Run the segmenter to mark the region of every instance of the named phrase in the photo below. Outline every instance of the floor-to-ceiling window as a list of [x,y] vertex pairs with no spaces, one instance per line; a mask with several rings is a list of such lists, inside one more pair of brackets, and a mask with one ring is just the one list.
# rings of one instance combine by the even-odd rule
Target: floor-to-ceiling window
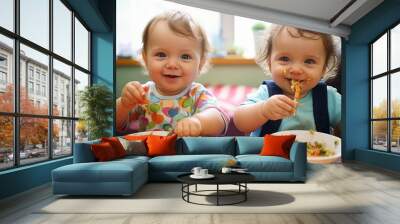
[[80,114],[79,99],[79,92],[90,84],[90,33],[87,27],[63,0],[0,0],[0,170],[13,168],[23,165],[35,163],[71,155],[74,141],[86,140],[86,129],[84,123],[78,122]]
[[392,27],[370,44],[371,66],[370,78],[371,90],[371,149],[395,153],[400,153],[400,67],[400,24],[395,25],[397,26]]

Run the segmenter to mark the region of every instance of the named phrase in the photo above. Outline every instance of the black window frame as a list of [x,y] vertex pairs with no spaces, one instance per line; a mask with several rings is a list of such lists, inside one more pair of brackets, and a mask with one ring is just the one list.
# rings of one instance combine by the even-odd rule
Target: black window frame
[[[91,40],[92,32],[88,25],[84,21],[72,8],[65,0],[59,0],[71,13],[71,59],[68,59],[54,52],[53,45],[53,0],[48,0],[49,8],[49,38],[48,49],[41,46],[20,35],[20,0],[13,0],[14,19],[14,30],[12,31],[0,26],[0,35],[9,38],[13,41],[13,50],[12,54],[13,58],[12,73],[14,81],[14,112],[4,112],[0,111],[0,116],[11,117],[13,121],[13,165],[9,167],[0,168],[0,172],[17,168],[73,156],[75,139],[75,123],[80,119],[75,114],[75,108],[73,107],[70,115],[62,116],[53,115],[53,58],[71,67],[71,89],[72,95],[71,104],[75,105],[75,95],[79,94],[75,91],[74,85],[75,81],[75,69],[88,75],[89,81],[88,85],[91,86],[93,81],[92,72],[91,52],[92,46]],[[48,111],[46,115],[20,113],[20,43],[48,56],[48,84],[46,85],[48,93]],[[20,118],[42,118],[47,119],[48,127],[48,134],[47,139],[48,143],[48,157],[36,162],[27,163],[21,164],[20,157]],[[53,153],[54,149],[52,142],[53,122],[57,120],[71,122],[71,154],[54,157]],[[88,32],[88,58],[89,66],[87,70],[75,63],[75,18],[79,21]],[[33,70],[34,76],[33,80],[36,80],[35,73],[37,71]],[[29,81],[29,75],[27,72],[26,77]]]
[[[369,43],[369,100],[370,98],[369,117],[370,132],[369,139],[369,149],[375,151],[385,152],[398,155],[400,152],[392,152],[392,128],[391,121],[400,121],[400,117],[392,117],[392,114],[391,81],[392,76],[399,72],[400,72],[400,67],[391,69],[391,30],[400,25],[400,21],[398,21],[392,25],[379,35],[375,39]],[[382,77],[386,77],[387,95],[387,114],[386,118],[373,118],[373,81],[377,79]],[[373,73],[373,44],[386,34],[387,36],[387,50],[386,54],[387,56],[387,60],[386,71],[375,75]],[[377,121],[386,121],[386,137],[386,151],[381,150],[374,148],[373,123]]]

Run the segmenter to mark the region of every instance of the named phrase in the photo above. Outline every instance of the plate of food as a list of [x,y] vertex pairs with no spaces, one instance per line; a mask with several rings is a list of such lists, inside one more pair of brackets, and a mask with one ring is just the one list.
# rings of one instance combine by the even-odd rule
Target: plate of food
[[167,131],[145,131],[143,132],[138,132],[131,134],[128,135],[132,135],[139,136],[146,135],[154,135],[163,136],[167,136],[171,134],[171,132]]
[[289,130],[287,131],[283,131],[274,133],[273,135],[296,135],[296,141],[303,142],[307,143],[307,161],[311,163],[325,164],[329,163],[333,163],[337,161],[341,158],[341,139],[335,136],[324,133],[311,130]]

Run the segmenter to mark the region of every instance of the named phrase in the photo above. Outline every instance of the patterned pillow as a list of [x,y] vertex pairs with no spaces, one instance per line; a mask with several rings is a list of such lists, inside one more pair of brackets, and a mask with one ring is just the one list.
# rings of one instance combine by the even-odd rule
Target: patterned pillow
[[141,140],[127,140],[121,137],[119,137],[119,139],[122,145],[126,152],[126,155],[138,155],[143,156],[147,155],[147,150],[146,146],[145,141]]

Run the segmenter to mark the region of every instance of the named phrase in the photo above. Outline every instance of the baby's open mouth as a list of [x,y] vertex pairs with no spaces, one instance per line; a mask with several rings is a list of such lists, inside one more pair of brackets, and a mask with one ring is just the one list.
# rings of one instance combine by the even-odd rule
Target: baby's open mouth
[[168,78],[172,78],[173,79],[181,77],[178,75],[168,74],[164,74],[162,75]]
[[291,84],[292,80],[298,82],[299,83],[303,83],[307,81],[307,80],[293,79],[289,78],[285,78],[287,81],[288,79],[288,83],[289,81]]
[[288,84],[292,84],[293,81],[299,83],[301,85],[305,83],[307,81],[305,80],[299,80],[288,78],[284,78],[290,83]]

